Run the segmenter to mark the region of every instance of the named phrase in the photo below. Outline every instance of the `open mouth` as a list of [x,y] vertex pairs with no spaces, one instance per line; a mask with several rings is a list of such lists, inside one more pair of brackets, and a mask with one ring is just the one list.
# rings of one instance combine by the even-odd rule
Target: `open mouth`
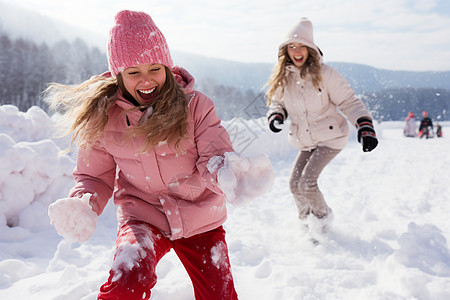
[[303,56],[294,56],[295,61],[300,62],[303,60]]
[[142,100],[146,102],[149,102],[153,100],[156,96],[156,92],[157,88],[155,87],[151,89],[142,90],[138,90],[138,93]]

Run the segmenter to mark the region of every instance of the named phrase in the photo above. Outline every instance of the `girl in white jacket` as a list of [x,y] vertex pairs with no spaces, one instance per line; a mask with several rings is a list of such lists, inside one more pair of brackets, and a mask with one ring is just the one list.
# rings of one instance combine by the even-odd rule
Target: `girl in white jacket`
[[364,153],[373,150],[378,143],[373,126],[371,114],[367,110],[363,102],[357,98],[346,79],[335,70],[322,62],[322,54],[318,47],[314,44],[312,23],[307,18],[303,18],[295,24],[279,47],[278,62],[268,83],[267,98],[269,109],[267,114],[270,128],[274,133],[281,130],[278,126],[289,116],[290,120],[289,137],[290,143],[300,151],[295,162],[290,181],[290,189],[294,196],[298,209],[300,219],[306,220],[309,216],[326,221],[331,220],[332,212],[324,200],[323,196],[318,187],[317,180],[324,167],[344,148],[347,143],[349,133],[348,120],[358,128],[358,140],[362,145]]

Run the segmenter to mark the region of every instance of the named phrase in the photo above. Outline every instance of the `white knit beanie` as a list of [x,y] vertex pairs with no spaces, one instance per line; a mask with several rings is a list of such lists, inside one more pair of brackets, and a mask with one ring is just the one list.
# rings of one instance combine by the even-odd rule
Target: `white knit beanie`
[[279,45],[279,49],[280,49],[287,45],[291,43],[299,43],[307,46],[313,49],[321,56],[321,53],[318,47],[315,45],[313,37],[313,27],[311,21],[306,18],[302,18],[291,28],[281,44]]
[[110,32],[108,46],[108,57],[109,69],[114,76],[128,68],[142,64],[162,64],[172,69],[173,63],[165,37],[158,28],[149,15],[143,12],[137,12],[125,10],[118,13],[115,17],[115,23]]

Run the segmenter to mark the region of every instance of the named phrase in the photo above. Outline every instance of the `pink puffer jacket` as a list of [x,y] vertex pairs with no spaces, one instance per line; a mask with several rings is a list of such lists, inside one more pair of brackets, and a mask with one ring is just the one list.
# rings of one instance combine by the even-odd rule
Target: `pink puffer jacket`
[[176,66],[173,71],[177,79],[191,97],[189,105],[188,125],[189,139],[182,144],[187,153],[179,155],[172,146],[166,143],[162,143],[146,152],[139,152],[143,143],[143,137],[128,141],[125,137],[125,129],[137,123],[145,112],[136,111],[123,113],[132,106],[118,91],[116,104],[109,112],[109,119],[102,138],[90,152],[79,150],[77,164],[74,174],[76,184],[70,192],[70,196],[80,196],[85,193],[97,194],[96,201],[91,204],[100,215],[114,191],[114,202],[118,207],[118,220],[120,224],[132,219],[144,221],[157,227],[171,240],[185,238],[217,228],[226,220],[226,203],[222,191],[218,188],[216,174],[211,174],[207,169],[207,163],[211,157],[221,155],[226,152],[233,152],[232,145],[228,134],[216,114],[213,102],[206,96],[193,90],[194,78],[185,70]]

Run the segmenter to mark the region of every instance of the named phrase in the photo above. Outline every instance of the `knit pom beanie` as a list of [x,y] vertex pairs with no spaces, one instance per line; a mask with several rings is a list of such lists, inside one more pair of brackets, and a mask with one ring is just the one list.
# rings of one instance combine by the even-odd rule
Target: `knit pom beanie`
[[164,36],[155,24],[150,16],[143,12],[137,12],[125,10],[119,12],[115,17],[115,23],[110,31],[108,45],[108,60],[110,73],[114,76],[128,68],[142,64],[162,64],[172,69],[173,63],[166,40]]
[[321,52],[318,47],[314,44],[313,35],[313,27],[311,21],[306,18],[302,18],[291,28],[281,44],[280,43],[279,49],[281,49],[285,46],[291,43],[299,43],[307,46],[313,49],[321,56]]

